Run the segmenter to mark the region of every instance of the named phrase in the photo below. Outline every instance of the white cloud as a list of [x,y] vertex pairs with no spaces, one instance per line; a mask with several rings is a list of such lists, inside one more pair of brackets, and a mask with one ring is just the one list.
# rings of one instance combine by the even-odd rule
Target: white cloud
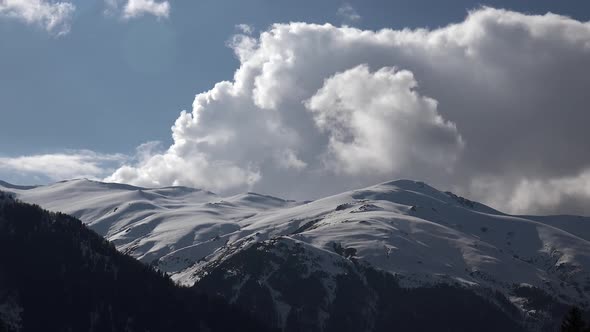
[[154,0],[128,0],[128,1],[124,8],[123,12],[124,18],[130,18],[142,16],[146,14],[150,14],[159,17],[169,17],[170,5],[168,1],[158,2]]
[[41,26],[49,32],[59,35],[68,33],[70,29],[70,22],[76,7],[71,2],[57,2],[42,0],[0,0],[0,17],[5,17],[14,18],[25,22],[29,24],[35,24]]
[[253,26],[246,24],[237,24],[236,27],[237,30],[244,34],[249,35],[253,33],[254,31],[254,30]]
[[84,177],[91,178],[101,178],[121,165],[125,158],[123,155],[115,154],[101,154],[86,150],[70,151],[65,153],[43,154],[13,157],[0,157],[0,170],[16,173],[22,175],[42,175],[52,180],[59,180]]
[[590,168],[575,175],[562,177],[555,177],[543,179],[539,178],[528,178],[524,175],[516,179],[509,179],[500,177],[478,178],[474,180],[469,188],[470,194],[484,197],[492,205],[502,207],[508,211],[518,214],[551,214],[558,213],[590,215]]
[[120,12],[123,18],[128,19],[139,17],[146,15],[152,15],[161,18],[165,18],[169,17],[170,9],[170,3],[167,1],[163,1],[159,2],[155,0],[105,0],[107,8],[106,11],[107,14],[116,14]]
[[315,122],[318,128],[328,133],[329,139],[327,155],[329,167],[335,171],[342,171],[353,175],[361,173],[379,173],[383,174],[404,173],[417,162],[427,163],[438,166],[444,169],[452,166],[463,146],[463,142],[454,124],[444,120],[436,111],[437,104],[435,100],[421,96],[413,89],[418,87],[413,75],[410,71],[396,71],[390,67],[385,67],[372,74],[366,65],[361,65],[327,79],[322,87],[306,104],[307,108],[312,111]]
[[245,34],[236,34],[228,41],[227,46],[234,50],[234,52],[240,62],[244,62],[252,55],[253,55],[256,50],[257,44],[257,40],[253,37],[249,35]]
[[285,150],[280,150],[276,152],[276,161],[279,167],[286,168],[284,169],[302,170],[307,167],[307,164],[298,158],[296,153],[290,149],[283,149]]
[[361,17],[358,13],[351,5],[346,3],[339,7],[337,11],[337,15],[348,21],[355,22],[353,21],[358,21],[362,18]]
[[[587,143],[590,139],[587,88],[590,84],[590,24],[554,14],[536,16],[482,7],[470,13],[463,22],[436,29],[366,31],[354,28],[300,23],[276,24],[257,37],[242,35],[230,43],[241,62],[232,81],[219,82],[210,90],[197,95],[191,112],[182,112],[172,129],[174,145],[141,161],[130,163],[110,176],[109,180],[146,185],[180,184],[224,191],[239,191],[246,188],[299,198],[311,198],[395,178],[418,178],[444,188],[453,186],[476,199],[499,204],[502,209],[524,211],[540,208],[521,197],[519,186],[534,188],[529,183],[540,183],[554,191],[553,179],[575,178],[590,167]],[[546,200],[544,204],[557,212],[562,205]],[[508,195],[508,199],[498,200],[496,195]],[[582,191],[570,193],[583,198]]]

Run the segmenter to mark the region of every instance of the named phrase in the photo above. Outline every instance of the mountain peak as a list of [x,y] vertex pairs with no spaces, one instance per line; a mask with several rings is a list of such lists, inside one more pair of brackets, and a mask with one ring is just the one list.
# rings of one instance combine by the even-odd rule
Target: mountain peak
[[372,187],[394,187],[400,190],[407,191],[418,192],[431,195],[434,194],[442,193],[441,191],[433,187],[422,181],[413,180],[405,179],[401,179],[397,180],[391,181],[379,184]]
[[481,212],[496,214],[502,213],[494,209],[481,203],[464,198],[449,191],[442,191],[427,184],[425,182],[405,179],[401,179],[383,183],[363,189],[354,191],[353,197],[357,199],[374,199],[385,200],[412,206],[421,205],[430,205],[439,203],[446,204],[455,205],[459,207],[472,209]]
[[396,179],[398,180],[394,180],[382,183],[380,185],[396,186],[397,187],[406,189],[413,188],[422,188],[427,185],[423,182],[409,179]]

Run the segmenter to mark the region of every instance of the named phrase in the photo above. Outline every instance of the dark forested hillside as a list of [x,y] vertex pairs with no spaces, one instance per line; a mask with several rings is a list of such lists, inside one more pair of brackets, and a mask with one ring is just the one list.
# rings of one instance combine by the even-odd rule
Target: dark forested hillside
[[[523,332],[528,330],[520,325],[517,309],[500,293],[478,294],[468,289],[444,284],[412,288],[400,288],[395,276],[359,264],[352,260],[342,259],[339,264],[341,270],[332,276],[325,270],[315,270],[313,266],[322,260],[300,243],[293,244],[287,239],[276,239],[256,244],[220,262],[211,262],[213,267],[194,287],[200,291],[225,296],[263,320],[277,326],[283,325],[285,331],[345,332],[368,331],[382,332],[395,331],[486,331]],[[282,294],[278,299],[289,309],[281,313],[273,302],[273,294]]]
[[219,300],[197,294],[191,290],[175,286],[171,280],[132,258],[121,254],[108,242],[87,228],[78,220],[67,215],[50,213],[36,206],[17,202],[0,191],[0,331],[233,331],[264,331],[262,327],[241,312]]

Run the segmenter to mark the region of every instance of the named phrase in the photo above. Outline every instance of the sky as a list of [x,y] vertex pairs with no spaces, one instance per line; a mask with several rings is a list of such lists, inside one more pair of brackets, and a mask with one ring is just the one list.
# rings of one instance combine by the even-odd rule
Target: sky
[[419,179],[513,213],[562,213],[590,215],[590,165],[588,120],[590,71],[590,3],[586,1],[425,1],[255,0],[251,1],[151,0],[0,0],[0,179],[17,184],[43,184],[71,178],[82,177],[147,186],[185,185],[229,194],[248,190],[297,199],[311,199],[398,178]]

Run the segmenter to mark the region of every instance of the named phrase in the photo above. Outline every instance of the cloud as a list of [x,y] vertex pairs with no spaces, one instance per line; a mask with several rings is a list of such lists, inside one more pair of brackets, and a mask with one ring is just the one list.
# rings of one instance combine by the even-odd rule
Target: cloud
[[524,175],[517,178],[489,177],[476,178],[471,182],[468,192],[484,197],[491,205],[497,206],[516,214],[571,214],[590,215],[590,167],[578,174],[562,177],[538,178],[530,178]]
[[306,168],[307,164],[303,161],[299,159],[294,151],[289,149],[285,149],[281,151],[277,151],[276,156],[276,161],[279,167],[286,168],[284,169],[302,170]]
[[[392,68],[385,68],[371,74],[366,66],[358,66],[330,78],[321,89],[309,94],[309,99],[296,99],[283,108],[280,100],[264,97],[254,98],[253,93],[266,93],[256,88],[243,91],[239,85],[228,82],[220,82],[210,91],[197,95],[192,113],[183,112],[173,127],[174,145],[167,150],[145,159],[134,166],[126,165],[105,180],[132,183],[143,186],[188,185],[220,191],[249,189],[263,181],[272,186],[276,180],[274,176],[285,178],[293,176],[293,172],[310,168],[311,174],[301,175],[321,178],[327,174],[343,172],[354,176],[378,173],[387,177],[393,172],[398,174],[419,164],[428,169],[451,167],[462,146],[462,142],[453,124],[443,120],[436,112],[436,102],[413,91],[416,85],[412,74],[406,71],[397,72]],[[308,136],[301,126],[306,126],[316,134]],[[275,174],[267,178],[262,175]],[[346,86],[350,91],[342,90]]]
[[254,27],[250,25],[246,24],[237,24],[236,27],[237,30],[244,34],[249,35],[253,33],[254,31]]
[[49,32],[59,35],[67,34],[70,30],[70,22],[76,7],[71,2],[56,2],[41,0],[0,0],[0,17],[7,17],[17,19],[29,24],[39,25]]
[[12,157],[0,157],[0,171],[15,173],[22,175],[39,175],[47,178],[51,180],[59,180],[84,177],[89,178],[101,178],[113,171],[116,167],[120,166],[125,158],[125,156],[117,154],[101,154],[86,150],[72,151],[64,153],[46,154]]
[[339,7],[337,11],[337,15],[344,19],[344,20],[352,22],[358,21],[362,18],[361,17],[357,12],[351,5],[346,3]]
[[587,87],[590,83],[590,24],[554,14],[530,15],[489,8],[480,8],[469,13],[464,21],[434,30],[415,29],[369,31],[346,27],[302,23],[276,24],[256,37],[240,35],[229,43],[241,63],[232,80],[219,82],[210,90],[196,95],[192,111],[181,112],[172,129],[173,144],[141,161],[128,163],[110,176],[108,180],[145,185],[180,184],[227,192],[249,189],[298,198],[312,198],[400,177],[421,179],[443,188],[449,188],[505,210],[522,212],[547,211],[587,212],[582,205],[565,205],[565,199],[538,199],[531,195],[540,188],[561,192],[568,202],[586,202],[584,191],[564,189],[590,168],[590,155],[586,152],[590,139]]
[[128,1],[124,8],[124,18],[131,18],[146,15],[144,14],[149,14],[153,15],[157,17],[169,17],[170,5],[167,0],[162,2],[157,2],[153,0],[128,0]]
[[[106,6],[107,6],[106,13],[109,14],[116,13],[120,11],[123,18],[128,19],[139,17],[146,15],[152,15],[161,18],[165,18],[169,17],[170,9],[170,5],[168,1],[157,2],[156,0],[105,0]],[[122,4],[122,10],[120,9]]]
[[326,153],[328,167],[337,172],[342,172],[354,175],[361,173],[378,173],[387,174],[408,172],[416,162],[427,163],[444,169],[452,166],[463,146],[463,142],[454,124],[444,120],[436,111],[437,104],[435,100],[421,96],[413,90],[417,85],[412,73],[408,71],[396,71],[391,67],[385,67],[372,74],[366,65],[361,65],[328,78],[320,90],[306,102],[306,107],[313,112],[313,118],[317,127],[328,134],[329,141]]

